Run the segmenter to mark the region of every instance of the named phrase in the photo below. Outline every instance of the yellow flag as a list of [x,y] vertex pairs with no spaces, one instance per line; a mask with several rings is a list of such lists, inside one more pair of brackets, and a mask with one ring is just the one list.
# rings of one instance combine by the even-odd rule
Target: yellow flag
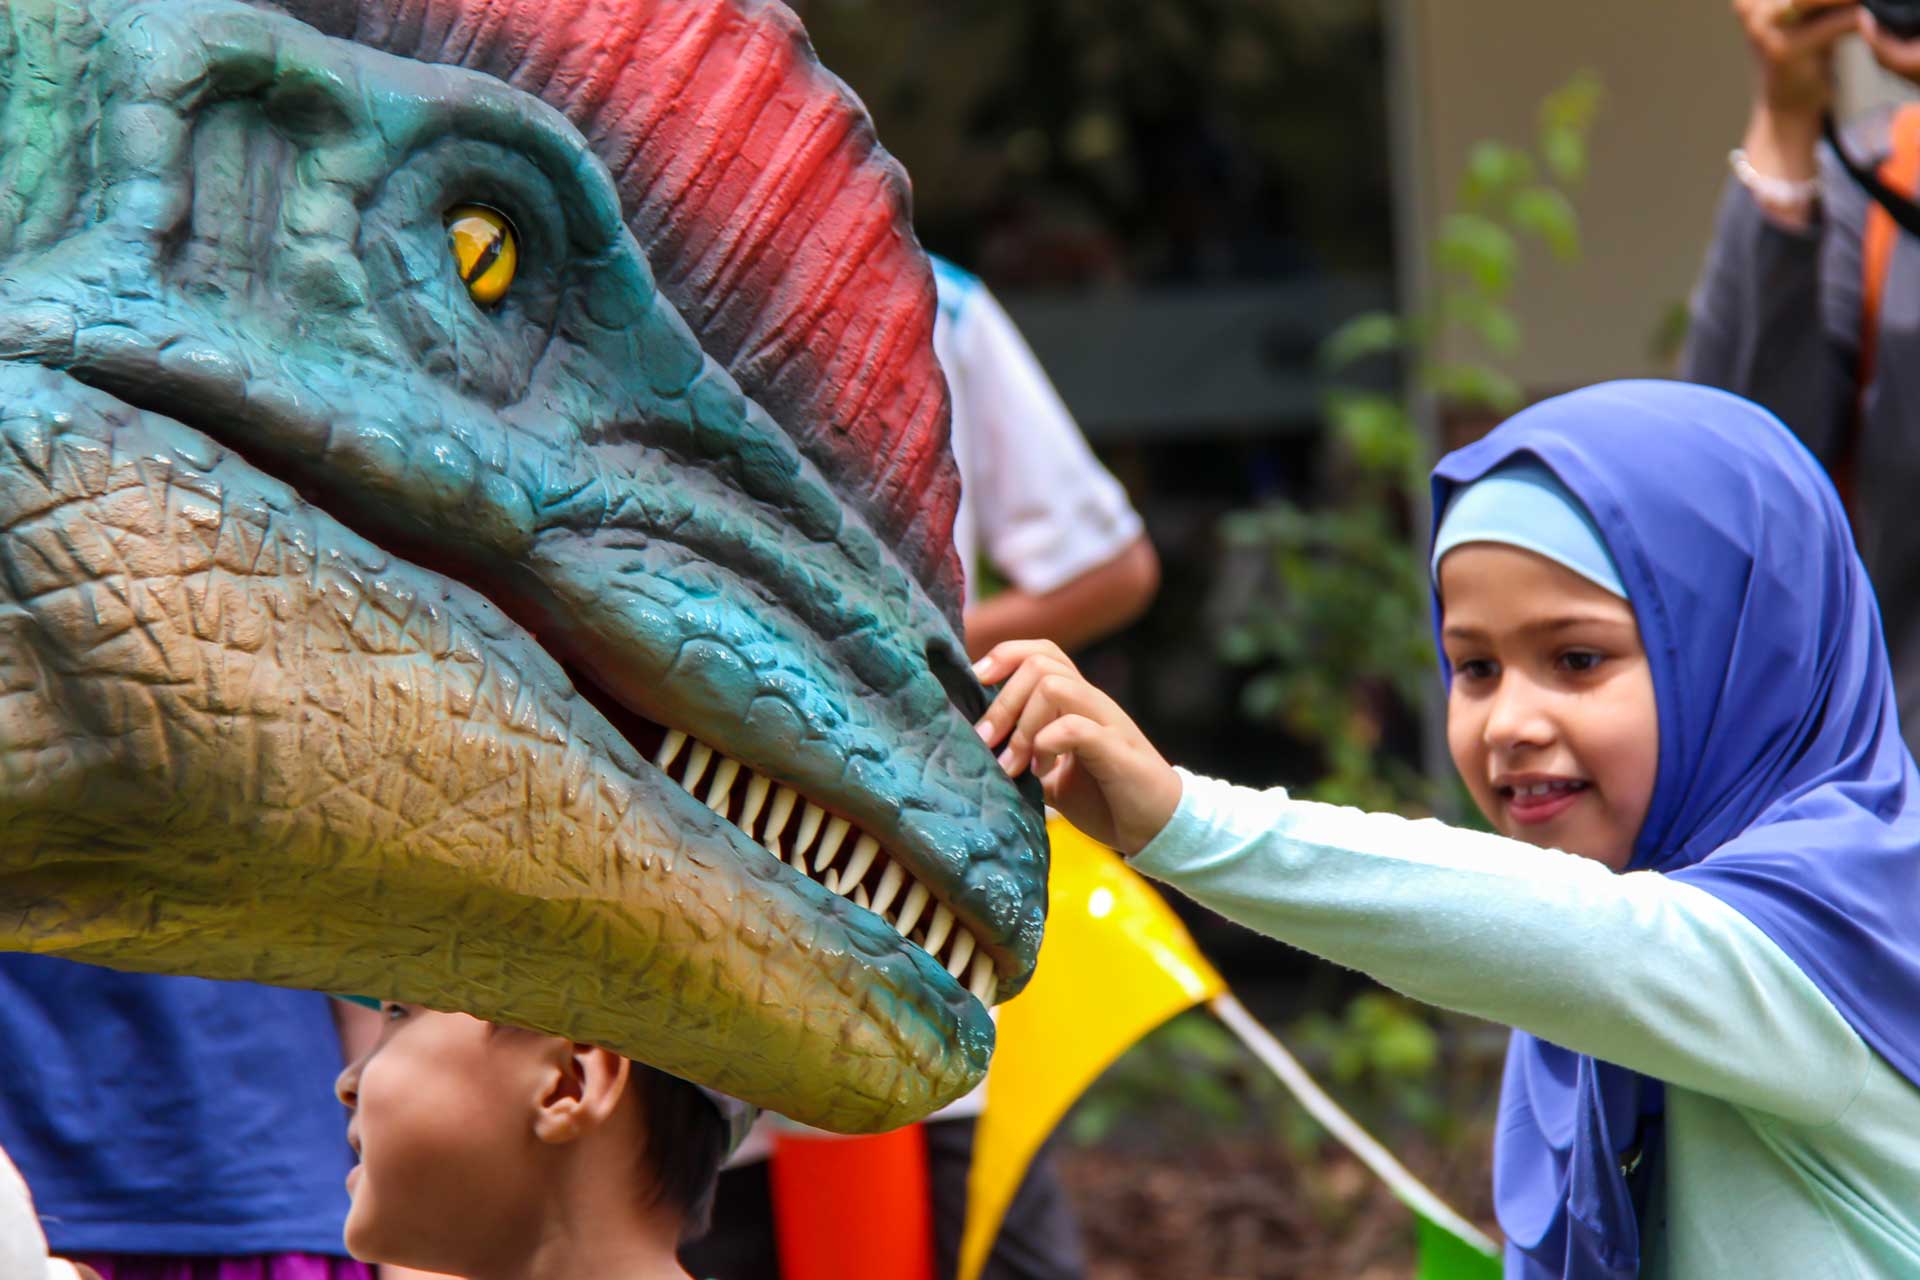
[[1048,825],[1052,850],[1049,919],[1036,974],[1028,989],[998,1012],[998,1040],[983,1114],[977,1129],[959,1271],[960,1280],[977,1280],[1015,1191],[1037,1150],[1086,1088],[1137,1040],[1173,1016],[1223,993],[1226,987],[1165,901],[1114,853],[1056,817]]

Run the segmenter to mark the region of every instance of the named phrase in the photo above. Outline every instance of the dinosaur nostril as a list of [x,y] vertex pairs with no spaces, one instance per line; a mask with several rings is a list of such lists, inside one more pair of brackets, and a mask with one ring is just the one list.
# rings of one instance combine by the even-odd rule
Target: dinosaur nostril
[[924,653],[929,670],[941,684],[950,702],[970,723],[978,720],[985,712],[987,704],[985,692],[975,678],[964,654],[958,652],[950,639],[929,640]]

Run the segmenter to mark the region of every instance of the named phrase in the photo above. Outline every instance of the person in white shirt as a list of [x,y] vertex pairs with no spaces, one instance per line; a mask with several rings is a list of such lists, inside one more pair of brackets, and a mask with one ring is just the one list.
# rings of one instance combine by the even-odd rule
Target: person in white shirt
[[[952,404],[952,447],[962,475],[962,497],[954,537],[967,579],[966,644],[976,658],[1006,639],[1042,637],[1071,652],[1135,621],[1155,596],[1159,580],[1158,559],[1124,491],[1093,455],[1071,414],[1009,316],[977,277],[934,255],[939,307],[934,336],[935,351],[948,378]],[[976,597],[982,559],[1011,586],[983,601]]]
[[[952,408],[951,440],[963,483],[954,536],[966,579],[965,642],[976,659],[1006,640],[1039,635],[1073,651],[1120,629],[1142,614],[1159,588],[1159,561],[1124,490],[1093,454],[1067,407],[1009,316],[977,276],[933,255],[939,302],[933,344],[949,383]],[[768,1186],[763,1163],[773,1144],[764,1121],[723,1175],[711,1233],[681,1253],[691,1272],[724,1280],[757,1280],[777,1275]],[[1070,1204],[1043,1152],[1011,1206],[981,1280],[1078,1280],[1085,1263]],[[931,1118],[926,1131],[932,1189],[937,1277],[953,1275],[964,1217],[975,1119],[983,1109],[990,1082]],[[1008,584],[982,600],[979,588],[983,565]]]

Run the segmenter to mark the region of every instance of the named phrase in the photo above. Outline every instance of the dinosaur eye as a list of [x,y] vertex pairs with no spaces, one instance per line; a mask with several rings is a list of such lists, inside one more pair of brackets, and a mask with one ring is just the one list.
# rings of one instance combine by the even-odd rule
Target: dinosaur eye
[[473,300],[483,307],[492,307],[506,294],[517,269],[517,238],[511,223],[503,214],[486,206],[471,204],[453,207],[445,217],[450,250],[461,278]]

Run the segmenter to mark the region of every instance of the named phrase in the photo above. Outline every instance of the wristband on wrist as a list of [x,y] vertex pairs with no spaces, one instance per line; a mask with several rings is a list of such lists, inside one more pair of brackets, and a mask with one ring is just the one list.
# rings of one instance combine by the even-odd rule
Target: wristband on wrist
[[1765,206],[1802,212],[1811,210],[1820,198],[1820,183],[1818,178],[1792,180],[1766,175],[1755,169],[1744,148],[1736,148],[1729,154],[1729,164],[1736,178]]

